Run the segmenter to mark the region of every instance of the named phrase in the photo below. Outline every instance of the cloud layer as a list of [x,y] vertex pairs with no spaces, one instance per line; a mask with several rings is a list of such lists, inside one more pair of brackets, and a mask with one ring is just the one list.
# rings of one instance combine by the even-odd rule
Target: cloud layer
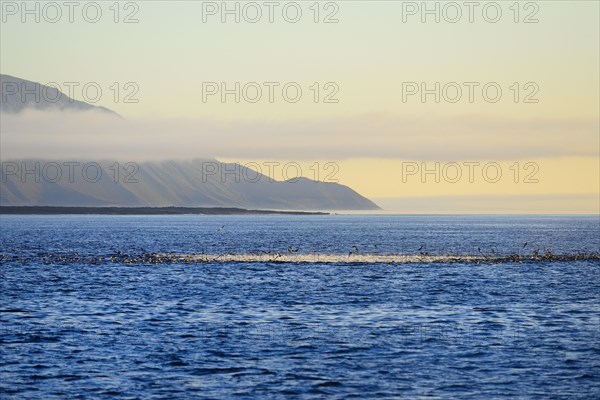
[[3,160],[21,158],[66,158],[148,160],[205,157],[272,159],[297,159],[392,158],[434,160],[488,159],[499,160],[524,158],[566,156],[599,156],[599,134],[598,120],[522,119],[499,119],[467,116],[452,118],[442,118],[427,116],[393,117],[382,115],[370,115],[308,120],[265,121],[233,120],[224,121],[203,119],[189,120],[156,118],[134,119],[120,119],[102,112],[44,111],[26,111],[16,114],[2,114],[0,122],[1,134],[1,156]]

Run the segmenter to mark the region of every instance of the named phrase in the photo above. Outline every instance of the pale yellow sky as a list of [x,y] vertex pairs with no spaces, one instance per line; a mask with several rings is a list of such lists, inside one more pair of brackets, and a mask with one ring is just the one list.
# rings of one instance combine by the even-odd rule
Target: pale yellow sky
[[[111,2],[100,2],[103,15],[97,23],[87,22],[78,10],[71,24],[65,15],[56,23],[48,22],[41,2],[39,24],[29,15],[23,23],[21,12],[2,2],[0,72],[43,83],[97,82],[104,92],[97,104],[113,109],[132,121],[159,120],[154,126],[175,126],[171,121],[186,121],[187,135],[197,132],[198,141],[211,144],[197,147],[197,157],[213,157],[238,162],[293,161],[303,164],[334,162],[339,166],[339,180],[371,198],[386,199],[428,196],[457,196],[580,195],[586,198],[582,212],[599,213],[599,142],[599,1],[549,1],[527,2],[499,1],[502,15],[497,23],[488,22],[481,9],[491,2],[481,2],[469,23],[466,7],[458,23],[447,22],[454,14],[441,11],[439,24],[430,15],[424,24],[420,9],[412,16],[409,8],[422,2],[364,1],[319,2],[319,22],[315,24],[314,2],[297,2],[303,14],[298,23],[287,23],[280,9],[292,2],[280,2],[271,24],[262,5],[263,18],[255,24],[242,20],[221,22],[220,10],[214,15],[205,14],[212,6],[221,7],[221,2],[181,1],[121,2],[117,24]],[[402,163],[453,162],[499,163],[506,177],[515,162],[539,165],[539,183],[490,182],[401,182]],[[230,88],[256,81],[264,94],[255,104],[243,98],[237,104],[230,94],[223,103],[219,93],[202,98],[210,82]],[[437,104],[432,93],[422,102],[420,94],[406,95],[407,88],[433,88],[439,81],[442,99]],[[303,90],[297,103],[286,102],[280,89],[288,82]],[[139,90],[134,96],[138,103],[123,103],[126,82],[132,82]],[[481,88],[485,86],[503,90],[497,102],[487,101]],[[273,102],[268,101],[268,88],[263,82],[277,82]],[[110,89],[118,81],[121,98],[116,102]],[[540,205],[530,199],[526,208],[534,212]],[[465,82],[474,82],[472,103]],[[455,103],[447,100],[455,97],[458,86],[463,96]],[[139,22],[122,23],[127,14]],[[322,23],[327,14],[339,22]],[[164,140],[172,140],[173,132],[163,132]],[[323,102],[329,93],[335,103]],[[442,11],[450,2],[438,2]],[[73,97],[82,99],[82,93],[76,90]],[[156,156],[161,156],[161,145],[157,144]],[[527,17],[539,22],[525,24]],[[240,11],[248,3],[239,1]],[[318,86],[318,102],[313,101]],[[226,2],[232,9],[237,2]]]

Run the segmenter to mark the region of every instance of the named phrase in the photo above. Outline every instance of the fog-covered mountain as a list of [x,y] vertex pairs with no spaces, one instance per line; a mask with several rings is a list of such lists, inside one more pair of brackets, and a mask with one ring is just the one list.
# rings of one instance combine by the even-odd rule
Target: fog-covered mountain
[[190,161],[152,161],[127,165],[113,161],[95,162],[82,160],[73,165],[61,160],[27,160],[3,161],[2,166],[2,180],[0,194],[0,206],[138,206],[235,207],[252,209],[299,210],[371,210],[380,209],[377,205],[348,187],[337,183],[319,182],[303,178],[286,181],[276,181],[238,164],[227,164],[209,159],[197,159]]
[[116,115],[119,115],[111,110],[73,99],[63,92],[52,86],[46,86],[39,83],[4,74],[0,74],[0,111],[7,113],[17,113],[26,109],[45,110],[67,110],[82,111],[97,110]]
[[[236,164],[225,164],[213,159],[197,159],[189,161],[161,161],[133,162],[127,165],[123,162],[87,160],[71,161],[53,159],[51,152],[46,159],[12,160],[2,160],[2,175],[0,185],[0,206],[66,206],[167,207],[171,206],[192,207],[235,207],[251,209],[296,210],[372,210],[380,207],[346,186],[335,183],[317,182],[304,178],[287,181],[273,181],[268,177]],[[72,99],[55,88],[8,75],[0,75],[1,113],[18,113],[26,109],[53,111],[78,111],[99,110],[116,115],[113,111]]]

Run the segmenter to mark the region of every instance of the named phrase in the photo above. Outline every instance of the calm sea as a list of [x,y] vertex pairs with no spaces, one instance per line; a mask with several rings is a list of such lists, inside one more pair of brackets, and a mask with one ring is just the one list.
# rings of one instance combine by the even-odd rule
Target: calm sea
[[0,398],[115,398],[119,399],[228,398],[600,398],[600,218],[596,216],[445,216],[335,215],[323,216],[0,216]]

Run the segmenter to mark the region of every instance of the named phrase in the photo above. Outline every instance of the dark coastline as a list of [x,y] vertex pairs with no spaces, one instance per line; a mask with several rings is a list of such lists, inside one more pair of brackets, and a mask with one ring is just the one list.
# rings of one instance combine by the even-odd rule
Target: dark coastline
[[252,210],[239,208],[201,207],[79,207],[57,206],[2,206],[0,209],[0,215],[329,215],[329,213],[321,212],[289,211],[261,210]]

